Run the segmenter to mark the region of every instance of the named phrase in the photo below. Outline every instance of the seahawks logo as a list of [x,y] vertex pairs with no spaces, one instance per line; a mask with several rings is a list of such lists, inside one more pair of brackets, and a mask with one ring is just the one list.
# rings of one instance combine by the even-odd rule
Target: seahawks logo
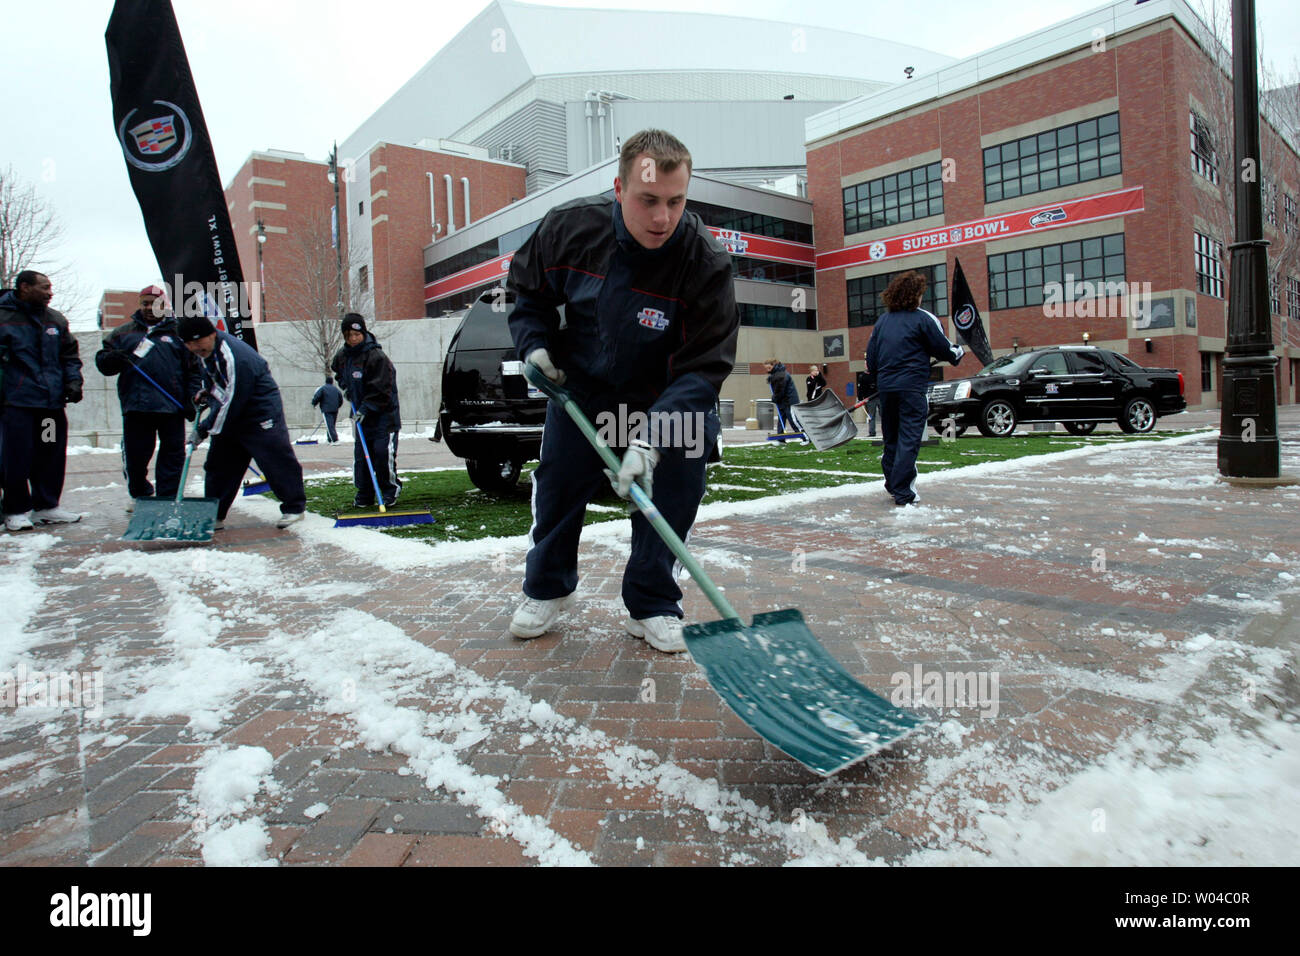
[[1030,227],[1036,227],[1062,221],[1068,218],[1068,215],[1063,208],[1058,207],[1050,210],[1046,210],[1035,215],[1029,220]]

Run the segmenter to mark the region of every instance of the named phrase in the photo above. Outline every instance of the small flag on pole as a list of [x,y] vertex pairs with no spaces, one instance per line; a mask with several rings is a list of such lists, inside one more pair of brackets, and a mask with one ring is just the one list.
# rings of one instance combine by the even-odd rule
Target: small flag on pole
[[959,336],[984,366],[993,362],[994,358],[984,325],[959,261],[956,262],[951,301],[951,315]]

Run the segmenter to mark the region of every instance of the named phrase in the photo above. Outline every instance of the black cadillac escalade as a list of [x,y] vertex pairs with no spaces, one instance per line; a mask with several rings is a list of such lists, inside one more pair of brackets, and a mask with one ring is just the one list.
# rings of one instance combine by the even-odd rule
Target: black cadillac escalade
[[998,358],[973,377],[933,383],[928,389],[930,426],[942,432],[945,421],[952,419],[956,427],[976,426],[984,436],[1001,437],[1012,435],[1020,422],[1061,422],[1071,434],[1089,434],[1101,421],[1114,421],[1125,433],[1151,432],[1158,418],[1184,411],[1186,407],[1183,376],[1177,369],[1144,368],[1126,356],[1093,346],[1059,346],[1032,350]]

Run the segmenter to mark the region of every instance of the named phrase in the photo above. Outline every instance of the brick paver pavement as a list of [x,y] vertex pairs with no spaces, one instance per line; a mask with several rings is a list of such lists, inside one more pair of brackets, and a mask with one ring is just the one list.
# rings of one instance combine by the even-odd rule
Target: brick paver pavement
[[[1091,767],[1132,732],[1182,735],[1200,714],[1243,715],[1224,701],[1246,680],[1259,688],[1259,715],[1295,708],[1294,691],[1274,678],[1297,648],[1298,488],[1244,490],[1216,482],[1212,437],[1022,463],[985,474],[920,478],[923,507],[898,510],[878,487],[785,503],[720,506],[698,522],[691,545],[741,614],[798,606],[824,645],[869,687],[889,697],[902,681],[968,673],[991,680],[981,701],[918,701],[930,721],[920,733],[834,777],[821,780],[756,737],[724,707],[688,658],[664,656],[620,631],[623,532],[605,528],[584,539],[579,604],[560,631],[526,643],[505,632],[519,592],[524,542],[440,551],[314,520],[279,533],[270,502],[243,500],[211,546],[122,543],[124,492],[114,456],[73,455],[64,506],[93,513],[78,525],[0,538],[0,593],[8,613],[0,669],[70,670],[103,677],[104,708],[19,707],[0,714],[0,864],[189,865],[246,857],[250,840],[282,865],[777,864],[804,857],[820,862],[902,861],[918,850],[982,845],[974,815],[1039,797]],[[1300,412],[1284,408],[1284,468],[1300,472]],[[348,453],[321,447],[304,453],[312,469],[348,467]],[[688,621],[716,616],[696,587],[686,585]],[[253,767],[254,786],[238,789],[241,756]],[[420,465],[418,442],[409,441],[403,465]]]

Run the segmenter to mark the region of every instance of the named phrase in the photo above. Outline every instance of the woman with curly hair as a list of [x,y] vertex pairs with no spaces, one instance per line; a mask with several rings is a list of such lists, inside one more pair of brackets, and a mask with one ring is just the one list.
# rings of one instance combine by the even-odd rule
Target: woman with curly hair
[[920,307],[927,283],[926,278],[916,270],[896,275],[882,295],[887,311],[877,320],[868,343],[866,365],[875,373],[880,404],[880,420],[883,442],[882,466],[886,489],[899,507],[912,504],[919,500],[915,490],[916,462],[928,415],[927,389],[930,378],[930,358],[945,360],[956,366],[964,354],[963,348],[948,341],[938,317]]

